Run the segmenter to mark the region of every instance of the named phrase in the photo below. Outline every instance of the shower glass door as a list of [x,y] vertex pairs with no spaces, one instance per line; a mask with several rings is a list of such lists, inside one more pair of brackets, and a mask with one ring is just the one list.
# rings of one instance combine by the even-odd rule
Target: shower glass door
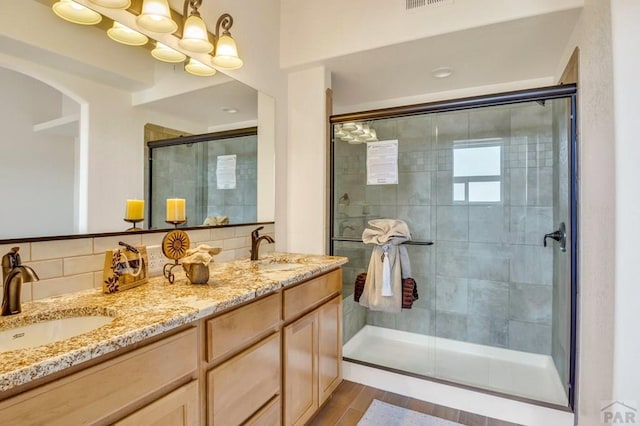
[[[525,95],[506,103],[499,95],[478,100],[477,104],[460,103],[429,104],[422,113],[378,115],[374,118],[333,117],[332,170],[332,254],[350,257],[344,272],[344,357],[350,361],[559,406],[571,405],[570,394],[575,288],[573,276],[575,237],[574,182],[573,94]],[[357,275],[367,271],[372,248],[361,242],[362,231],[371,219],[401,219],[409,225],[415,243],[406,245],[419,296],[411,308],[395,314],[365,308],[354,301],[354,285]],[[397,162],[397,179],[379,185],[373,180],[368,148],[382,141],[397,141],[397,154],[390,153],[390,163]],[[368,141],[357,133],[368,131]]]

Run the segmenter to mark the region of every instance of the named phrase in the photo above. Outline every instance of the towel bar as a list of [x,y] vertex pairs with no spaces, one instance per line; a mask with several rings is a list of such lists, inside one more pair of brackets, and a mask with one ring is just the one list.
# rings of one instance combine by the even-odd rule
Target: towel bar
[[[429,241],[411,240],[412,241],[407,241],[402,243],[402,244],[409,245],[420,245],[424,246],[433,245],[434,243],[433,241]],[[360,238],[340,237],[332,237],[332,241],[345,242],[358,242],[362,243],[362,240]]]

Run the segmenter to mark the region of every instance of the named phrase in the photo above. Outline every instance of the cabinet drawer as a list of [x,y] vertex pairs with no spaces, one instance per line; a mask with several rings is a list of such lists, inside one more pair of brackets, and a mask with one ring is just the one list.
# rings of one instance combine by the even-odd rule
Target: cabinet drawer
[[180,378],[193,374],[197,367],[197,336],[196,329],[192,328],[158,342],[38,388],[15,397],[0,404],[2,415],[2,424],[37,424],[56,425],[91,424],[104,421],[115,416],[117,412],[137,401],[140,401]]
[[284,289],[284,320],[287,321],[303,313],[323,300],[341,292],[342,280],[342,270],[339,269],[308,281],[304,283],[288,289]]
[[277,397],[266,406],[264,407],[250,419],[243,426],[281,426],[281,401],[280,397]]
[[245,421],[264,405],[280,392],[281,369],[280,364],[280,333],[278,332],[227,361],[207,373],[207,401],[208,425],[226,426],[237,425]]
[[199,406],[198,389],[198,381],[193,381],[188,384],[181,387],[132,414],[119,422],[114,423],[114,426],[138,426],[143,424],[158,426],[199,426],[199,421],[198,410]]
[[207,361],[212,363],[240,350],[270,330],[275,330],[280,323],[281,311],[281,299],[280,294],[274,294],[206,321],[206,341]]

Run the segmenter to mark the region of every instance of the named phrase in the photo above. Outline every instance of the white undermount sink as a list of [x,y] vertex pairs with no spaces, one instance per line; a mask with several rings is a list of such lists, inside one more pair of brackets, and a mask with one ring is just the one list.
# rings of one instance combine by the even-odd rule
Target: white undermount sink
[[13,350],[24,349],[43,345],[71,338],[94,330],[113,321],[115,317],[107,316],[82,316],[44,321],[16,327],[0,331],[0,352],[5,352]]

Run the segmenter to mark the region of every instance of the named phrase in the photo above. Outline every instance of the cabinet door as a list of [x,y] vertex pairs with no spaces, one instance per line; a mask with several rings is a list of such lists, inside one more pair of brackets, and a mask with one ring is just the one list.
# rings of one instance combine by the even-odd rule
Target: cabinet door
[[207,373],[208,425],[213,426],[230,426],[242,424],[262,407],[280,393],[281,369],[281,360],[280,356],[281,346],[280,333],[276,333],[215,368]]
[[141,409],[122,420],[114,424],[114,426],[135,426],[143,424],[157,426],[198,426],[199,422],[198,409],[199,411],[198,382],[193,381],[188,384],[181,387]]
[[284,332],[284,366],[285,402],[284,408],[285,418],[285,426],[303,424],[314,414],[318,407],[317,356],[318,335],[317,331],[318,313],[315,311],[285,327]]
[[318,350],[319,354],[318,373],[319,397],[319,405],[322,405],[340,383],[342,379],[342,373],[341,369],[342,361],[342,326],[341,322],[342,304],[342,297],[338,296],[322,306],[318,310],[318,329],[319,339]]

